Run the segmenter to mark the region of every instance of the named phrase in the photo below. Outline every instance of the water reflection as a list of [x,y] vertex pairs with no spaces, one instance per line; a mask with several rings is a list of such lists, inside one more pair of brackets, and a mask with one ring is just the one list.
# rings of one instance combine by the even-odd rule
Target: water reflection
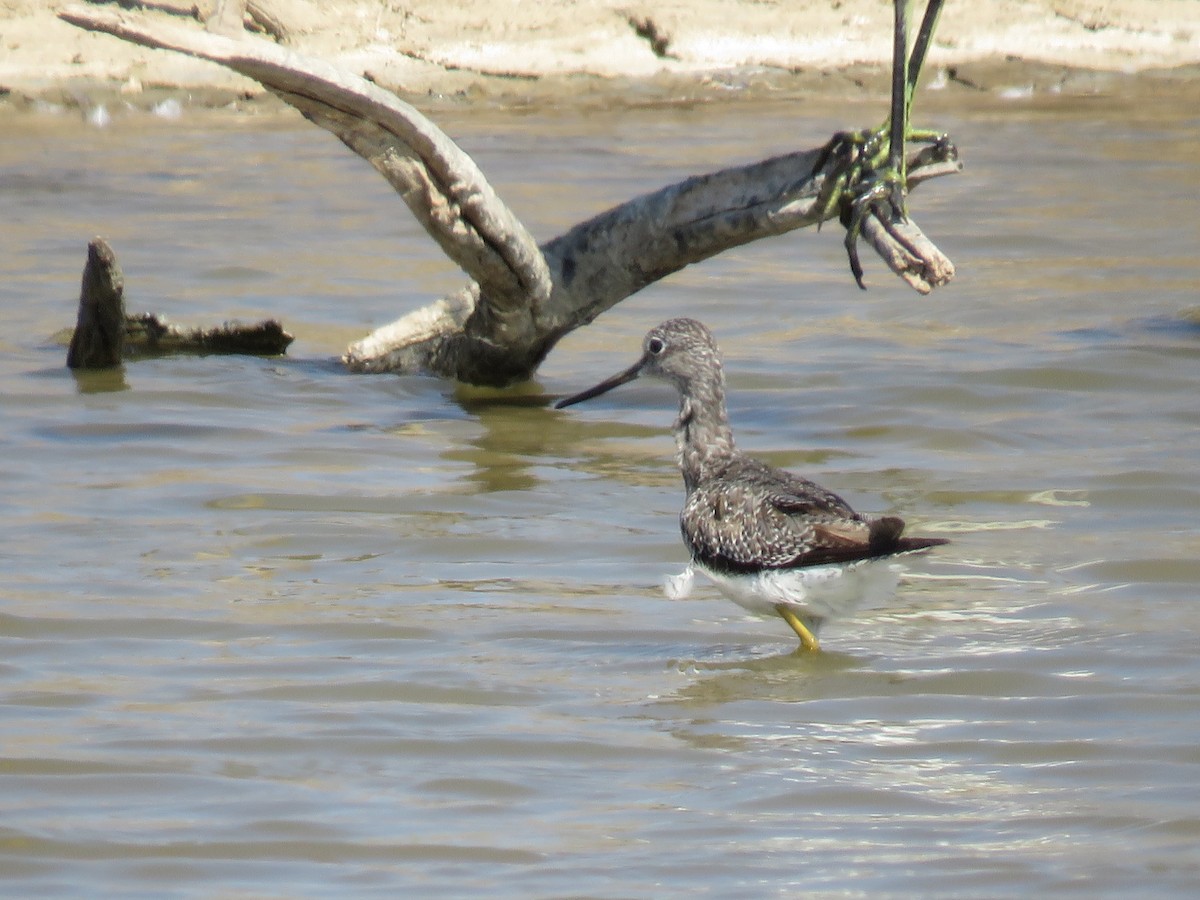
[[122,366],[109,369],[84,371],[80,370],[71,370],[78,391],[82,394],[102,394],[129,390],[129,385],[125,376],[125,368]]
[[[562,468],[562,460],[571,460],[570,468],[587,477],[609,475],[647,484],[643,469],[654,466],[655,458],[663,457],[669,463],[672,443],[666,429],[622,423],[617,416],[605,421],[588,420],[551,409],[555,397],[546,396],[537,386],[531,386],[528,393],[512,397],[461,391],[456,398],[462,409],[473,417],[482,430],[466,442],[466,446],[448,447],[442,455],[448,461],[472,463],[474,470],[468,477],[481,491],[536,491],[550,476],[548,469]],[[649,483],[662,483],[655,476]]]

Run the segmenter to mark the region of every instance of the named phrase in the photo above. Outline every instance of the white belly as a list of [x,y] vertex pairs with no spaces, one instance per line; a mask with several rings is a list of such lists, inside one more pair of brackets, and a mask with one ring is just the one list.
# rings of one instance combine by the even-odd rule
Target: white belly
[[[830,565],[788,570],[777,570],[745,575],[730,575],[713,572],[696,563],[693,567],[710,579],[722,594],[751,613],[767,616],[778,615],[776,607],[782,604],[790,608],[805,621],[818,626],[824,619],[847,616],[857,610],[885,604],[895,593],[903,567],[892,558],[863,561],[846,565]],[[691,586],[691,566],[684,574],[668,580],[668,596],[685,596]]]

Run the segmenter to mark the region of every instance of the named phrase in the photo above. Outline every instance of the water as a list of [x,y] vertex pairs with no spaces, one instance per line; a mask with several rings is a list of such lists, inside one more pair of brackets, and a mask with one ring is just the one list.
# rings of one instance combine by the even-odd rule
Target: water
[[[732,252],[655,285],[561,343],[521,399],[419,377],[347,376],[332,360],[351,340],[462,283],[379,177],[329,136],[289,117],[186,114],[174,123],[118,114],[104,131],[50,116],[10,119],[0,150],[0,305],[0,447],[0,893],[12,896],[794,896],[1172,895],[1190,893],[1200,875],[1199,420],[1198,116],[1173,103],[1057,99],[958,105],[933,95],[925,114],[957,137],[969,169],[918,191],[913,214],[959,266],[954,286],[921,300],[868,258],[869,293],[853,287],[836,229],[800,232]],[[659,583],[685,564],[675,521],[682,489],[672,463],[670,390],[640,383],[560,414],[535,398],[574,392],[631,363],[648,326],[683,313],[709,323],[727,355],[733,423],[743,447],[819,480],[865,511],[903,514],[914,530],[955,539],[916,567],[892,605],[825,629],[823,655],[800,655],[784,623],[749,619],[710,589],[668,602]],[[633,194],[689,174],[821,142],[834,128],[873,122],[877,108],[781,102],[687,108],[512,112],[447,108],[438,114],[540,239]],[[126,271],[130,304],[194,325],[278,315],[298,337],[287,359],[179,358],[133,362],[117,373],[71,375],[51,334],[72,322],[86,241],[97,233],[111,241]]]

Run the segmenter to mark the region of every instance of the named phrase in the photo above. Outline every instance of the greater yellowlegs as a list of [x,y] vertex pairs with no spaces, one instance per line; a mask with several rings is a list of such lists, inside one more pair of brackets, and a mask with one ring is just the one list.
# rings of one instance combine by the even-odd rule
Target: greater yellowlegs
[[944,538],[902,537],[905,522],[897,517],[867,518],[857,513],[839,496],[800,476],[768,465],[737,452],[726,412],[724,375],[718,348],[708,328],[696,320],[678,317],[653,328],[643,340],[643,356],[633,366],[589,389],[557,402],[558,409],[592,398],[646,374],[673,382],[680,396],[680,411],[673,428],[687,497],[679,521],[693,565],[672,583],[676,596],[690,589],[693,566],[707,576],[723,594],[753,614],[782,616],[808,650],[820,649],[816,635],[825,620],[883,600],[896,588],[901,570],[892,558],[947,543]]

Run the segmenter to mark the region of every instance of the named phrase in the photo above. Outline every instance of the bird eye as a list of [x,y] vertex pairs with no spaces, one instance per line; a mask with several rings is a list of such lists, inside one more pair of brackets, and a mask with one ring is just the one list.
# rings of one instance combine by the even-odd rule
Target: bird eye
[[650,338],[647,343],[647,349],[649,353],[656,356],[662,353],[665,348],[664,342],[658,338]]

